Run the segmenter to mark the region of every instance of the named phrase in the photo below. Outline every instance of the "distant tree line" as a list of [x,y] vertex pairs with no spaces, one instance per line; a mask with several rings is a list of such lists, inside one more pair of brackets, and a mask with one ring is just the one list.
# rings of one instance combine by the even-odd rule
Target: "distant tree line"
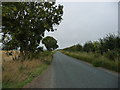
[[83,49],[82,45],[78,44],[76,45],[74,45],[64,49],[62,50],[71,51],[82,51],[82,47]]
[[90,53],[88,52],[98,53],[102,55],[105,54],[107,55],[107,57],[114,60],[117,56],[119,60],[120,54],[120,37],[114,34],[109,34],[105,37],[101,38],[97,41],[92,41],[94,42],[90,41],[86,42],[83,46],[79,44],[75,45],[72,46],[64,49],[62,50],[71,51],[78,51],[85,52]]

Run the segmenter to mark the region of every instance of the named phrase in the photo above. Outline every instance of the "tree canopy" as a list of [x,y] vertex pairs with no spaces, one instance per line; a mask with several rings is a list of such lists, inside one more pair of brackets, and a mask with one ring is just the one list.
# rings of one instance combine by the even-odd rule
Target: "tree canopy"
[[94,51],[94,46],[92,42],[90,41],[85,43],[83,49],[85,50],[83,51],[90,52]]
[[105,52],[109,51],[110,50],[120,49],[120,37],[113,34],[108,34],[107,36],[102,39],[99,40],[101,45],[100,44],[100,49],[102,53]]
[[55,2],[3,2],[2,5],[2,24],[3,30],[2,28],[3,38],[2,36],[3,49],[7,49],[8,50],[20,48],[20,51],[23,52],[34,52],[37,48],[39,46],[40,42],[44,36],[45,31],[53,31],[57,29],[53,27],[56,25],[59,25],[62,19],[63,11],[63,6],[61,5],[56,5]]
[[48,50],[55,50],[57,47],[58,49],[57,40],[52,37],[48,36],[46,37],[42,40],[42,42],[45,46],[47,49]]

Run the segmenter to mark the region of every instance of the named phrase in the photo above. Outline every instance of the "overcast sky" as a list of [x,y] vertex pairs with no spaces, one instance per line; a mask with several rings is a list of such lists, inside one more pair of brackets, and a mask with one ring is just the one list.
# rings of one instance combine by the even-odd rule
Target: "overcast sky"
[[[83,45],[86,41],[93,41],[98,40],[98,39],[103,37],[107,35],[105,34],[113,33],[117,34],[118,30],[118,3],[116,2],[59,2],[64,6],[64,10],[63,19],[61,23],[57,28],[57,31],[53,32],[46,32],[45,36],[52,36],[58,40],[59,47],[60,49],[74,45],[79,43]],[[0,45],[1,47],[1,42]],[[1,35],[0,37],[1,39]]]
[[60,5],[61,3],[64,7],[64,12],[63,19],[61,23],[57,28],[57,31],[53,32],[46,32],[45,36],[52,36],[58,40],[59,47],[60,49],[73,45],[78,44],[78,43],[83,45],[85,42],[90,40],[92,41],[97,40],[102,37],[107,36],[105,35],[109,33],[113,33],[117,34],[118,30],[118,7],[117,2],[64,2],[62,3],[61,1]]

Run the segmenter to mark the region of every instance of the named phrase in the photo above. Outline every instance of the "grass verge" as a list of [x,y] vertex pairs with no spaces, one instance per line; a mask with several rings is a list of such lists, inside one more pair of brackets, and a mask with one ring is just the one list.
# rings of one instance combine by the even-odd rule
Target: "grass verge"
[[120,72],[120,68],[119,64],[120,66],[120,61],[112,61],[105,57],[101,55],[97,54],[90,53],[80,52],[75,52],[61,51],[63,53],[67,55],[78,59],[84,61],[91,63],[93,66],[98,67],[104,67],[104,68],[118,72]]
[[47,67],[49,65],[45,64],[42,64],[41,66],[35,69],[35,72],[32,72],[31,75],[28,76],[27,79],[24,80],[20,82],[16,83],[3,83],[2,89],[3,88],[21,88],[25,85],[30,82],[35,78],[41,74]]
[[49,66],[52,61],[52,53],[50,52],[43,52],[39,54],[39,58],[38,56],[35,60],[35,58],[31,60],[26,60],[22,62],[18,60],[17,62],[17,60],[13,61],[10,61],[4,60],[2,64],[2,88],[21,88],[38,76]]

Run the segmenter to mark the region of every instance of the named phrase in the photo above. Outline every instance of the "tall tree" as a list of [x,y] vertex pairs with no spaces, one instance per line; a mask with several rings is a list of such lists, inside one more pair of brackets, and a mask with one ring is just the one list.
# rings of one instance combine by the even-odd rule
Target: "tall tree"
[[53,27],[56,25],[59,25],[62,19],[63,11],[63,6],[61,5],[56,6],[55,2],[3,2],[2,5],[2,27],[3,27],[2,31],[3,35],[2,42],[4,46],[3,45],[3,49],[15,49],[20,48],[21,53],[23,53],[34,52],[37,48],[39,45],[41,40],[44,36],[45,31],[52,31],[57,30]]
[[94,50],[95,52],[99,53],[100,51],[100,42],[99,41],[95,41],[93,42]]
[[101,45],[100,44],[100,49],[101,53],[106,52],[110,50],[112,50],[119,49],[120,47],[120,37],[116,35],[112,34],[108,34],[107,36],[102,39],[99,40]]
[[90,41],[88,43],[87,41],[84,45],[83,50],[87,52],[94,52],[95,51],[93,43]]
[[45,46],[47,49],[48,50],[55,50],[57,47],[58,49],[57,40],[52,37],[48,36],[46,37],[42,40],[42,42]]

